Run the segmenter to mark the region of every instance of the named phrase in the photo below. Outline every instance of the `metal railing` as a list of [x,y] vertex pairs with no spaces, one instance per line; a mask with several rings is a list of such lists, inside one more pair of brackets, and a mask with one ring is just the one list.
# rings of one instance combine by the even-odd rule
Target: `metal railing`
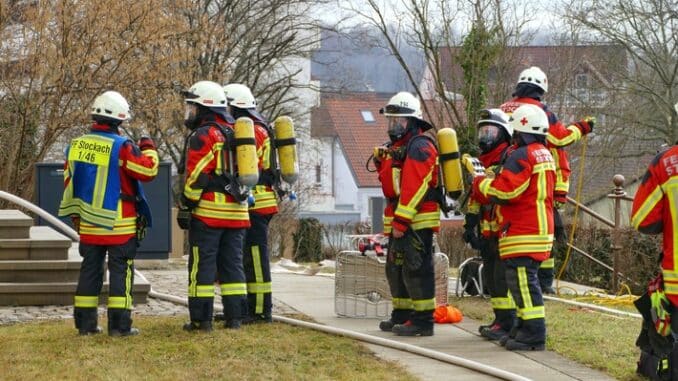
[[633,197],[628,196],[623,187],[626,178],[620,174],[615,174],[612,181],[615,187],[611,193],[606,196],[614,201],[614,221],[610,220],[568,196],[567,199],[569,203],[574,205],[587,214],[611,228],[611,248],[613,252],[613,264],[610,266],[597,259],[585,251],[576,247],[569,242],[567,243],[569,247],[587,258],[611,271],[612,271],[612,289],[617,290],[620,277],[633,281],[618,271],[619,256],[622,248],[621,243],[622,236],[621,209],[621,205],[622,201],[633,201]]

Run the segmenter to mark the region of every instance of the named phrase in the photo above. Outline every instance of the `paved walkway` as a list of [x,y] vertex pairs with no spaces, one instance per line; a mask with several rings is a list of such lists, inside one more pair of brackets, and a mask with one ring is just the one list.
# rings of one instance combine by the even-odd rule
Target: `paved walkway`
[[[334,278],[320,275],[311,276],[286,273],[273,273],[274,314],[281,315],[298,312],[309,316],[319,323],[415,345],[472,360],[536,380],[560,381],[571,380],[612,380],[604,374],[587,368],[564,358],[550,351],[521,353],[507,351],[498,345],[483,339],[476,333],[479,322],[466,318],[462,323],[453,325],[435,325],[435,336],[415,338],[395,336],[378,330],[378,319],[340,318],[334,313]],[[365,344],[380,357],[403,364],[410,373],[421,379],[470,380],[492,380],[496,378],[427,358],[370,344]],[[45,306],[41,307],[0,307],[0,325],[38,319],[72,319],[72,307]],[[141,270],[155,291],[186,297],[187,271],[176,267],[172,269]],[[187,308],[149,297],[149,304],[135,307],[134,315],[169,315],[188,316]],[[100,314],[104,314],[104,309],[100,308]]]

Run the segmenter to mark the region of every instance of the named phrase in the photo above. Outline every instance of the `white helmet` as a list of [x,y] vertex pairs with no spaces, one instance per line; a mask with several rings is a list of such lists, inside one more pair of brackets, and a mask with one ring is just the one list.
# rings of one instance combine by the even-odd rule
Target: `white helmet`
[[185,98],[185,102],[198,104],[210,108],[227,108],[227,100],[222,86],[213,81],[199,81],[194,84],[187,90],[183,92]]
[[678,104],[677,102],[674,106],[674,108],[677,114],[678,114]]
[[386,106],[379,111],[385,116],[404,117],[414,117],[418,119],[422,118],[420,102],[415,96],[408,92],[399,92],[390,98]]
[[547,135],[549,128],[548,118],[543,109],[535,105],[529,104],[524,104],[516,109],[512,114],[509,120],[509,123],[514,131],[538,135]]
[[101,116],[120,121],[128,120],[130,117],[130,108],[128,103],[124,97],[119,93],[115,91],[107,91],[96,97],[91,107],[91,115]]
[[386,106],[378,111],[385,116],[400,117],[411,117],[420,121],[420,128],[425,131],[433,127],[431,124],[423,119],[423,115],[420,101],[415,96],[408,92],[403,91],[396,94],[390,98]]
[[494,108],[492,109],[485,109],[481,110],[479,114],[480,118],[477,122],[476,126],[479,127],[482,125],[491,124],[503,128],[510,138],[513,133],[513,129],[509,122],[509,116],[500,109]]
[[235,107],[243,109],[247,109],[256,108],[256,101],[250,89],[246,85],[235,83],[224,85],[223,89],[229,105]]
[[547,76],[539,67],[533,66],[524,70],[520,73],[519,78],[517,83],[528,83],[533,84],[537,86],[542,89],[545,93],[548,92],[548,87]]

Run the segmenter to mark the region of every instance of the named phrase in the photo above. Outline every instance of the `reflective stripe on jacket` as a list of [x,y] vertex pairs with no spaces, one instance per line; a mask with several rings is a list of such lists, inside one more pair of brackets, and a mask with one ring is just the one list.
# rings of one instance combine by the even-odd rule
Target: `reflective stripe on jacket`
[[247,203],[238,203],[230,194],[205,190],[215,176],[219,176],[230,168],[228,153],[224,151],[226,142],[225,137],[220,128],[214,124],[219,124],[223,128],[233,128],[217,115],[214,121],[205,121],[190,137],[187,145],[184,189],[183,194],[188,199],[198,204],[192,211],[192,215],[210,227],[245,228],[250,226]]
[[674,305],[678,305],[678,246],[676,240],[678,233],[678,144],[655,156],[643,177],[633,201],[631,223],[633,227],[643,233],[652,234],[663,233],[663,252],[661,264],[664,282],[665,293]]
[[73,140],[66,153],[68,158],[64,166],[64,193],[59,212],[60,216],[77,216],[79,220],[80,241],[87,244],[102,245],[123,244],[135,235],[137,210],[135,202],[129,199],[121,200],[121,194],[131,196],[132,200],[138,193],[138,181],[150,181],[157,175],[159,162],[157,150],[148,148],[141,152],[132,141],[110,132],[110,126],[94,124],[90,133]]
[[555,184],[555,167],[552,156],[542,143],[535,142],[524,146],[519,147],[509,155],[501,170],[494,179],[484,178],[474,184],[480,194],[496,204],[496,215],[500,230],[499,245],[500,257],[504,259],[512,257],[527,256],[542,262],[549,256],[553,242],[554,223],[553,218],[553,191]]

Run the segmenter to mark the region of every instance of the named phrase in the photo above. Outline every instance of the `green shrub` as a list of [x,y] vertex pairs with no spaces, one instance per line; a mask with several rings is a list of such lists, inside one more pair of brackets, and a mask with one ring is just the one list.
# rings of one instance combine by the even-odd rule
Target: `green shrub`
[[299,229],[293,234],[294,246],[295,244],[294,259],[295,262],[317,262],[323,259],[322,244],[322,226],[317,218],[303,218],[299,220]]

